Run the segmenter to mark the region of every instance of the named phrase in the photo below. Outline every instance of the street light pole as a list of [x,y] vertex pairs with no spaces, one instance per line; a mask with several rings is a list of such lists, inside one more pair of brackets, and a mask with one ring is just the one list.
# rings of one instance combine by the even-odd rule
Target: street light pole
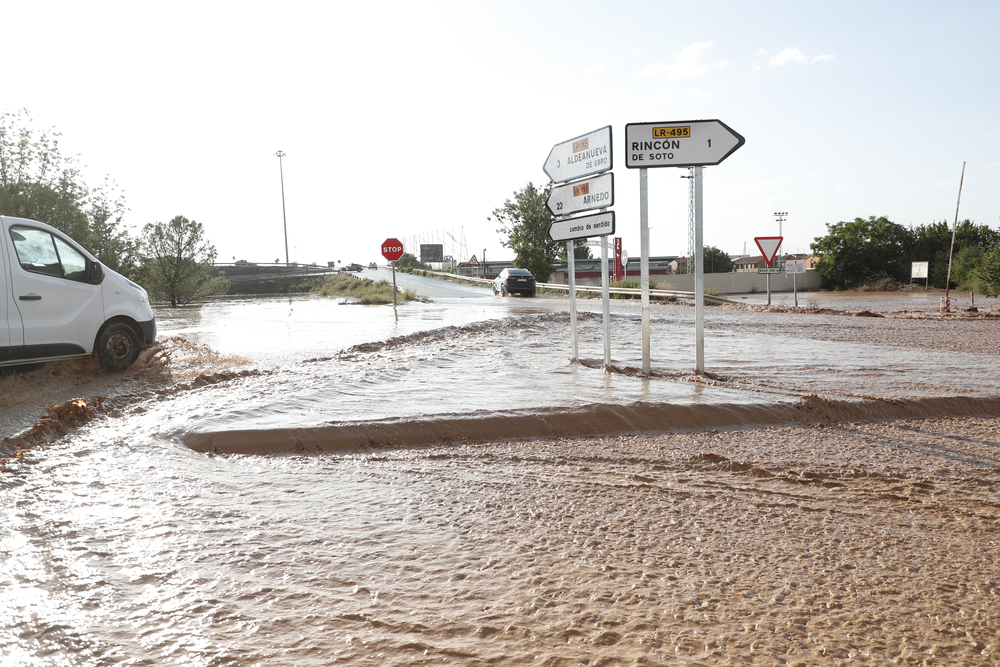
[[[788,214],[788,212],[773,212],[779,225],[779,236],[783,237],[782,223],[785,221]],[[779,266],[784,266],[783,260],[779,256],[778,259]]]
[[779,225],[779,236],[782,236],[782,224],[789,212],[774,212],[773,216],[774,215]]
[[285,209],[285,199],[283,181],[283,168],[282,159],[286,154],[280,150],[274,154],[279,158],[279,169],[281,177],[282,208],[283,216],[286,257],[286,268],[289,264],[288,242],[287,233],[287,219]]

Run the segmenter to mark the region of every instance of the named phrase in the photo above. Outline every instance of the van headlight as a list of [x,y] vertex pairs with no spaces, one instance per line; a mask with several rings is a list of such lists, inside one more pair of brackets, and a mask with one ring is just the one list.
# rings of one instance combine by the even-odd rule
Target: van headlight
[[127,282],[138,291],[139,295],[140,302],[145,303],[149,303],[147,291],[139,285],[131,281],[126,279]]

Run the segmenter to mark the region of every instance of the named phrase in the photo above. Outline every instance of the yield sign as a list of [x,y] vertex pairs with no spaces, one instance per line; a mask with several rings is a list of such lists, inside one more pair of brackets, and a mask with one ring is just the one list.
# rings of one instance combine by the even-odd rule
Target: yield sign
[[755,237],[755,242],[762,254],[768,266],[772,266],[771,265],[783,240],[783,236],[774,236],[772,237]]

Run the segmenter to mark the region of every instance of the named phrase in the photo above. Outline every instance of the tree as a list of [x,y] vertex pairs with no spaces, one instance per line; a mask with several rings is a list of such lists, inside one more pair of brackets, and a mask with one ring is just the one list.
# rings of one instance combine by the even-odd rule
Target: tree
[[122,228],[124,215],[127,210],[124,199],[120,194],[115,197],[108,194],[113,188],[107,187],[93,190],[91,195],[90,224],[91,237],[88,249],[107,267],[131,279],[136,278],[141,259],[139,241]]
[[87,248],[106,266],[131,278],[136,267],[137,243],[121,226],[126,209],[123,196],[113,194],[114,184],[106,181],[104,187],[92,189],[86,185],[78,168],[76,159],[64,157],[60,152],[58,138],[61,134],[54,130],[38,132],[31,128],[30,114],[24,109],[15,114],[5,112],[0,118],[0,214],[43,221],[59,229]]
[[704,262],[704,273],[727,273],[732,271],[733,267],[733,263],[729,255],[718,248],[713,246],[706,246],[703,248]]
[[981,280],[986,292],[994,294],[1000,293],[1000,243],[984,253],[980,260],[979,265],[975,272],[975,277]]
[[492,216],[500,226],[497,232],[507,237],[501,244],[515,251],[514,266],[529,270],[539,282],[547,282],[553,272],[562,242],[553,241],[547,233],[553,218],[546,204],[551,185],[538,189],[530,181],[523,189],[513,192],[513,200],[507,199],[503,206],[494,210]]
[[[587,239],[578,239],[574,241],[574,260],[587,259],[592,259],[593,257],[591,249],[587,244]],[[567,251],[567,247],[564,242],[560,242],[559,259],[564,261],[568,261]]]
[[848,288],[858,286],[868,281],[881,278],[889,278],[899,281],[908,281],[911,258],[912,236],[908,229],[889,220],[883,216],[877,217],[872,216],[866,219],[856,218],[850,222],[827,223],[828,236],[816,238],[811,245],[813,252],[821,256],[817,268],[827,286]]
[[400,259],[396,261],[396,268],[401,269],[409,268],[410,269],[428,269],[429,266],[420,262],[413,254],[404,252]]
[[226,293],[230,282],[212,275],[217,252],[214,246],[205,239],[203,226],[182,216],[176,216],[168,223],[150,223],[145,225],[142,234],[142,246],[145,250],[144,265],[142,269],[144,284],[151,297],[157,300],[169,302],[172,307],[186,304],[212,295]]
[[[930,286],[944,288],[947,279],[949,254],[952,246],[952,227],[946,220],[919,226],[913,229],[913,242],[912,261],[930,261]],[[961,259],[958,266],[952,265],[952,283],[972,280],[971,272],[978,266],[978,258],[985,252],[1000,243],[1000,233],[985,225],[979,225],[967,219],[961,222],[955,227],[953,260]]]

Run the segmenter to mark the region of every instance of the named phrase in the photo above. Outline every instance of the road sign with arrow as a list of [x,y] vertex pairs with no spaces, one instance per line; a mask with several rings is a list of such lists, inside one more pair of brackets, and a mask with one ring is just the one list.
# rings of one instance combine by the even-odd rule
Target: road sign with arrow
[[631,123],[626,125],[626,144],[625,151],[627,168],[685,167],[717,165],[745,143],[745,139],[721,121],[710,120],[657,122],[653,123]]
[[611,126],[607,126],[556,145],[551,150],[542,168],[553,182],[560,183],[585,176],[603,172],[612,169],[612,137]]
[[558,216],[563,216],[594,209],[610,207],[614,202],[614,182],[613,173],[609,172],[583,180],[570,183],[552,188],[547,201],[547,205],[552,214]]

